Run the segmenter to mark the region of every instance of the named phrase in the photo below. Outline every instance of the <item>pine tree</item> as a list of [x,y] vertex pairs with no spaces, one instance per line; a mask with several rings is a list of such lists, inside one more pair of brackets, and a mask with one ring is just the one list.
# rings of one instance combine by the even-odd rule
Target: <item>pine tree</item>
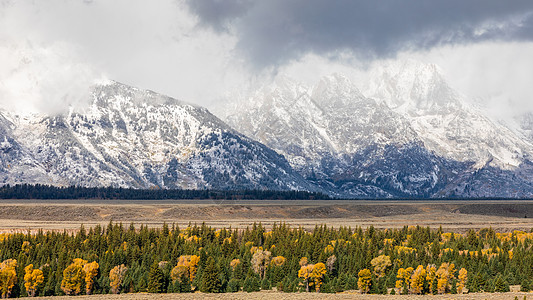
[[530,290],[530,286],[531,286],[530,282],[526,279],[523,279],[521,283],[520,290],[522,292],[529,292]]
[[222,285],[219,276],[219,271],[215,262],[212,256],[210,256],[207,261],[206,266],[203,272],[202,278],[201,291],[207,293],[217,293],[221,292]]
[[150,270],[148,276],[148,287],[147,285],[148,292],[153,293],[161,293],[163,292],[164,284],[164,276],[163,272],[159,267],[158,263],[154,263],[150,268]]
[[499,273],[494,282],[494,291],[497,292],[508,292],[510,289],[509,285]]

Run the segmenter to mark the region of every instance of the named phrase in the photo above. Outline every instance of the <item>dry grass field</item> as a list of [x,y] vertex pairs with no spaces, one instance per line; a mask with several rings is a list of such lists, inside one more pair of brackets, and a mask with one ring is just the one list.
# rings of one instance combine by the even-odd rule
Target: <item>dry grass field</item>
[[394,228],[417,225],[435,228],[442,226],[444,230],[459,232],[489,227],[501,232],[516,230],[531,230],[533,226],[533,201],[272,201],[268,200],[240,201],[222,201],[218,202],[209,200],[149,201],[55,200],[5,200],[0,202],[0,232],[7,232],[33,230],[41,228],[45,230],[77,230],[81,224],[88,227],[98,224],[105,225],[110,221],[123,223],[127,225],[132,222],[137,225],[160,226],[165,222],[185,226],[190,222],[199,224],[203,222],[214,227],[245,227],[255,222],[261,222],[267,227],[276,222],[285,222],[293,226],[312,228],[317,224],[325,224],[329,226],[358,226],[367,227],[371,225],[377,228]]
[[116,300],[173,300],[177,299],[190,300],[217,299],[230,300],[230,299],[243,300],[275,300],[279,299],[296,300],[304,300],[337,299],[341,300],[348,299],[392,299],[397,300],[448,299],[481,300],[485,299],[492,300],[507,299],[512,300],[516,297],[521,300],[525,298],[529,300],[533,298],[533,293],[522,293],[518,292],[502,293],[494,293],[490,294],[484,293],[478,293],[458,295],[394,295],[362,295],[354,292],[352,293],[347,292],[338,294],[297,293],[285,293],[268,291],[249,293],[243,292],[235,293],[213,294],[193,293],[195,294],[148,294],[144,293],[116,295],[102,295],[80,296],[73,297],[69,296],[45,297],[30,298],[35,299],[69,300],[73,299],[82,300],[101,300],[105,299]]

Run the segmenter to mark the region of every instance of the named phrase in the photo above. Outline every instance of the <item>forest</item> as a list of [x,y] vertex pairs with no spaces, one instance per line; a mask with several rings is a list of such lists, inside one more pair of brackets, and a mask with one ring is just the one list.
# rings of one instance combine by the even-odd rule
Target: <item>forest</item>
[[311,200],[316,199],[327,200],[331,198],[327,195],[315,192],[299,191],[257,190],[217,190],[201,189],[197,190],[181,189],[144,189],[124,188],[102,187],[82,187],[74,186],[62,187],[38,184],[34,185],[26,184],[19,184],[15,185],[7,185],[0,187],[0,199],[89,199],[112,200],[159,200],[188,199],[207,200],[211,199],[230,200],[252,199],[273,200]]
[[533,234],[521,231],[498,233],[490,228],[459,234],[420,226],[381,230],[373,227],[359,228],[318,226],[309,231],[279,223],[267,227],[255,223],[246,229],[214,228],[204,225],[189,224],[186,228],[164,224],[161,228],[139,227],[111,222],[107,225],[87,229],[82,226],[74,232],[43,231],[0,235],[0,292],[2,297],[96,294],[149,292],[154,293],[187,293],[197,291],[216,293],[244,291],[249,292],[274,289],[284,292],[332,293],[350,290],[374,294],[430,294],[509,291],[509,285],[520,285],[522,291],[530,291],[533,275]]

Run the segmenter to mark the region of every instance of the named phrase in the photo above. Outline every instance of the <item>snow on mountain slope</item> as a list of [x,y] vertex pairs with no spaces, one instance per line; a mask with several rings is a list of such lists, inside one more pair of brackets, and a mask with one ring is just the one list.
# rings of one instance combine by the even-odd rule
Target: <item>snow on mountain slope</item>
[[[441,161],[430,153],[422,150],[422,142],[406,118],[388,108],[386,104],[363,96],[355,86],[345,77],[338,75],[325,77],[312,88],[307,88],[286,78],[281,78],[272,86],[263,87],[249,98],[240,99],[225,107],[220,113],[231,126],[283,154],[297,171],[332,194],[347,197],[384,197],[412,195],[431,195],[445,180]],[[403,169],[390,167],[398,161],[413,163],[402,163]]]
[[427,148],[437,154],[453,160],[475,162],[478,169],[488,164],[499,168],[510,169],[518,167],[524,160],[530,159],[533,152],[533,146],[519,137],[506,127],[494,122],[479,109],[469,104],[465,97],[450,87],[443,77],[437,66],[410,60],[378,67],[373,72],[365,94],[369,97],[383,101],[392,109],[406,117]]
[[0,112],[0,185],[7,184],[15,184],[28,182],[32,182],[46,184],[52,183],[54,179],[48,176],[42,165],[31,156],[13,137],[13,132],[14,124],[9,120]]
[[101,186],[115,186],[145,188],[153,187],[168,188],[206,188],[229,189],[233,188],[284,189],[313,189],[300,175],[294,171],[283,157],[264,146],[241,135],[204,109],[149,91],[145,91],[114,82],[95,86],[92,93],[93,101],[91,106],[82,112],[71,112],[65,116],[46,117],[42,116],[26,117],[12,116],[12,140],[17,142],[22,153],[45,170],[45,174],[54,179],[53,183],[63,185]]
[[280,76],[273,85],[264,87],[247,97],[232,99],[216,112],[231,126],[283,154],[298,172],[330,193],[347,197],[432,196],[500,196],[533,195],[533,187],[529,183],[533,173],[529,162],[533,153],[532,144],[504,126],[491,120],[448,85],[436,66],[409,61],[375,68],[362,92],[346,78],[340,75],[327,76],[310,88]]

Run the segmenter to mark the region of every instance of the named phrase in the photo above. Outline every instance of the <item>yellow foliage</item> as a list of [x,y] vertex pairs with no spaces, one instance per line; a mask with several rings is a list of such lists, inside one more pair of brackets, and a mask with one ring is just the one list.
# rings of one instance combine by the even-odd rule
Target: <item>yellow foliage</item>
[[270,263],[273,266],[283,266],[285,264],[286,260],[286,258],[282,256],[277,256],[272,259]]
[[299,262],[299,265],[302,267],[308,264],[308,260],[307,257],[302,257]]
[[25,252],[23,253],[28,254],[31,249],[30,242],[28,241],[24,241],[22,244],[21,248],[22,252]]
[[123,264],[116,266],[110,270],[109,277],[110,281],[111,291],[114,294],[118,294],[120,291],[123,280],[128,268]]
[[433,289],[433,282],[436,276],[436,272],[437,270],[435,265],[428,265],[426,268],[426,280],[429,284],[429,290],[432,291]]
[[6,298],[10,296],[12,289],[17,281],[16,266],[17,268],[17,261],[13,259],[8,259],[0,263],[0,289],[2,298]]
[[195,235],[193,235],[186,239],[186,241],[190,242],[197,243],[201,240],[201,238]]
[[446,291],[450,290],[451,286],[451,280],[456,277],[454,275],[455,271],[455,266],[452,262],[451,264],[447,263],[443,263],[439,268],[436,273],[437,283],[437,289],[439,294],[445,293]]
[[414,269],[411,267],[409,267],[405,269],[404,268],[400,268],[398,271],[397,276],[396,276],[399,280],[396,281],[396,288],[400,289],[400,293],[403,288],[404,284],[407,286],[411,285],[410,284],[411,277]]
[[425,268],[421,265],[419,265],[413,273],[411,277],[411,284],[410,282],[411,289],[411,293],[416,294],[421,294],[423,289],[424,284],[426,280],[427,273]]
[[327,254],[332,254],[334,250],[334,247],[331,245],[327,245],[324,250],[324,253]]
[[94,279],[98,273],[99,264],[94,261],[90,263],[80,258],[75,258],[72,263],[63,271],[63,279],[61,283],[61,289],[68,295],[78,295],[82,290],[85,282],[85,290],[88,295],[91,291],[94,284]]
[[230,266],[233,271],[237,265],[241,263],[242,262],[238,259],[234,259],[230,262]]
[[467,271],[465,268],[461,268],[459,271],[459,273],[458,277],[459,281],[457,284],[457,291],[460,295],[462,293],[466,283],[467,279]]
[[[198,264],[200,260],[200,257],[195,255],[183,255],[178,258],[178,262],[176,266],[172,269],[171,274],[171,276],[174,281],[178,278],[176,274],[178,274],[181,276],[185,269],[187,272],[185,273],[188,273],[190,282],[192,282],[194,279],[196,275],[198,267]],[[173,272],[176,276],[172,277]],[[183,268],[178,268],[180,267],[185,267]]]
[[262,251],[264,249],[260,246],[261,247],[252,246],[250,250],[251,254],[253,254],[260,250]]
[[86,292],[87,295],[91,294],[94,283],[94,279],[97,275],[98,274],[99,264],[95,261],[94,261],[90,263],[86,263],[83,267],[83,270],[85,274]]
[[417,251],[415,250],[417,249],[404,246],[395,246],[394,249],[398,254],[403,254],[401,253],[409,254]]
[[371,264],[374,268],[374,274],[379,278],[383,277],[385,274],[386,269],[392,265],[390,257],[385,255],[381,255],[371,260]]
[[300,270],[298,272],[298,277],[303,279],[306,286],[306,291],[309,292],[309,287],[312,286],[311,275],[313,271],[314,265],[303,265],[305,266],[301,266]]
[[320,292],[320,288],[323,283],[323,277],[326,273],[326,268],[325,264],[321,263],[318,263],[313,266],[313,270],[312,271],[311,276],[313,279],[315,287],[316,292]]
[[358,287],[361,292],[362,293],[366,293],[370,290],[371,278],[371,271],[367,269],[363,269],[359,271],[358,276],[359,276],[358,283]]
[[30,297],[34,297],[36,294],[37,289],[39,285],[43,283],[44,279],[44,276],[42,271],[38,269],[33,269],[33,265],[31,264],[25,267],[24,285],[28,294]]
[[171,274],[170,275],[173,282],[177,281],[176,280],[180,282],[183,282],[183,278],[187,277],[188,279],[189,275],[189,270],[187,266],[183,265],[177,265],[171,270]]
[[85,277],[83,270],[83,265],[79,263],[81,259],[74,259],[74,262],[67,267],[63,272],[63,279],[61,283],[61,288],[65,294],[70,295],[77,295],[81,293]]

